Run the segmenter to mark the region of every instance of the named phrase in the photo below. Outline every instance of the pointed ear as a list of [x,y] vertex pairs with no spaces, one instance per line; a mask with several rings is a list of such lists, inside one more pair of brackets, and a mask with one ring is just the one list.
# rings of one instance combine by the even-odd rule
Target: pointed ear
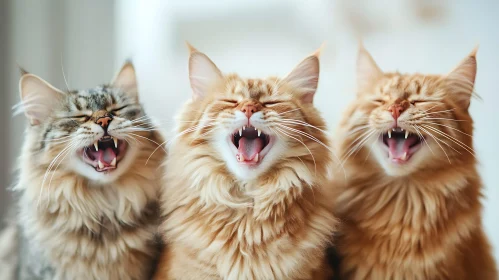
[[303,92],[302,101],[305,103],[312,103],[317,89],[318,85],[320,70],[320,65],[319,58],[322,47],[315,52],[311,55],[306,58],[301,62],[288,74],[284,80],[291,85],[291,86],[300,90]]
[[373,86],[378,80],[382,78],[383,74],[382,70],[381,70],[367,50],[364,47],[362,43],[360,43],[359,48],[357,62],[356,70],[357,82],[357,89],[358,93],[362,93],[371,91]]
[[189,74],[190,84],[193,91],[193,99],[195,100],[203,98],[208,92],[211,86],[212,86],[223,78],[223,76],[221,72],[215,64],[205,54],[200,52],[189,44],[188,45],[190,51],[189,64]]
[[112,87],[121,89],[124,92],[130,97],[138,101],[138,87],[135,69],[132,63],[128,61],[124,64],[120,70],[115,76],[111,83]]
[[472,96],[476,77],[477,67],[476,54],[478,49],[478,45],[473,51],[454,68],[445,78],[446,86],[450,93],[452,97],[461,108],[466,110],[469,108],[471,96]]
[[19,84],[21,99],[21,107],[27,117],[32,125],[38,125],[44,121],[50,116],[54,109],[64,98],[64,93],[37,76],[32,74],[24,74],[21,78]]

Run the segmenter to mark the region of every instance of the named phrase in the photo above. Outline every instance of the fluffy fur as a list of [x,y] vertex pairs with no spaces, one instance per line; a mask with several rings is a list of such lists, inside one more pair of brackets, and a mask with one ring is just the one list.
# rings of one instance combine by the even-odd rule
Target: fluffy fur
[[[330,205],[331,198],[324,186],[328,169],[332,167],[327,137],[323,131],[325,124],[312,102],[317,85],[319,70],[318,53],[308,57],[285,78],[245,79],[234,74],[223,75],[207,56],[191,48],[190,65],[190,77],[194,94],[193,99],[184,106],[178,118],[178,133],[170,148],[166,165],[165,190],[161,200],[165,221],[160,227],[167,245],[162,255],[155,279],[323,279],[328,271],[323,265],[326,246],[337,224]],[[260,129],[274,141],[270,149],[257,165],[249,166],[237,162],[231,137],[249,122],[253,125],[244,129]],[[257,109],[249,120],[241,111],[248,102],[253,102]]]
[[[475,50],[447,75],[436,75],[383,73],[365,49],[361,47],[358,60],[358,98],[347,111],[338,134],[339,153],[345,161],[346,181],[341,178],[335,182],[338,188],[336,204],[337,213],[344,222],[337,244],[341,258],[341,279],[498,279],[497,273],[489,244],[482,227],[481,212],[482,183],[476,168],[477,163],[473,149],[473,122],[468,110],[473,91],[476,71]],[[418,137],[421,145],[406,162],[396,163],[389,157],[386,141],[388,132],[394,127],[394,118],[391,114],[392,104],[399,104],[402,109],[396,125]]]
[[[90,90],[63,92],[56,89],[41,79],[31,74],[24,74],[20,83],[24,111],[30,122],[25,137],[20,163],[20,175],[15,190],[20,193],[18,218],[22,234],[19,279],[110,279],[145,279],[151,275],[153,262],[157,252],[156,235],[160,171],[158,167],[163,158],[163,152],[157,152],[149,157],[162,139],[139,104],[134,68],[126,63],[111,85],[98,87]],[[96,115],[104,111],[113,115],[106,132],[120,141],[119,146],[127,144],[123,159],[118,159],[117,168],[110,172],[97,172],[95,167],[84,162],[84,151],[93,148],[93,143],[105,135],[103,128],[97,124]]]
[[7,280],[16,279],[16,273],[18,265],[19,257],[19,237],[20,235],[18,227],[14,221],[9,221],[0,233],[0,279]]

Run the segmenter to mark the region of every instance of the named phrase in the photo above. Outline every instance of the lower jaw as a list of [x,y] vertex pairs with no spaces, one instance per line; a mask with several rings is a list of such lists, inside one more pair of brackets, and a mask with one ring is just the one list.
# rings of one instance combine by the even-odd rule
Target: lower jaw
[[420,147],[419,145],[413,148],[412,147],[413,151],[409,151],[405,157],[399,158],[393,158],[390,153],[385,144],[380,144],[384,146],[382,148],[386,153],[387,160],[391,163],[395,165],[403,165],[409,163],[413,156],[418,152]]

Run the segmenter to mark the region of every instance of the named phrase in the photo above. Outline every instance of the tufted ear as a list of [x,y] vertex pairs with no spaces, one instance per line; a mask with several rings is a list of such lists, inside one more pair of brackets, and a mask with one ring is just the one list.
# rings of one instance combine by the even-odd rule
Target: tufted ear
[[319,58],[322,47],[299,63],[286,77],[284,80],[292,86],[299,89],[303,92],[302,101],[305,103],[312,103],[317,89],[318,85],[320,70],[320,65]]
[[124,92],[130,97],[138,101],[139,100],[138,93],[138,88],[135,68],[131,62],[127,61],[120,70],[115,76],[111,83],[112,87],[121,89]]
[[20,107],[32,125],[38,125],[47,119],[52,113],[54,109],[64,98],[64,93],[36,75],[30,74],[26,72],[22,72],[24,73],[20,79],[19,86],[20,89],[21,103]]
[[378,80],[382,78],[383,74],[382,70],[381,70],[367,50],[364,47],[362,43],[360,43],[358,53],[356,69],[357,83],[357,93],[364,93],[372,91],[372,88]]
[[452,97],[455,101],[461,108],[466,110],[469,108],[471,96],[472,96],[476,77],[477,67],[476,54],[478,49],[477,45],[469,55],[458,64],[445,78],[447,88]]
[[200,52],[189,44],[187,43],[190,52],[189,61],[189,78],[191,87],[193,91],[193,99],[196,100],[203,98],[208,92],[211,87],[223,78],[223,76],[221,72],[216,65],[212,62],[208,56],[201,52]]

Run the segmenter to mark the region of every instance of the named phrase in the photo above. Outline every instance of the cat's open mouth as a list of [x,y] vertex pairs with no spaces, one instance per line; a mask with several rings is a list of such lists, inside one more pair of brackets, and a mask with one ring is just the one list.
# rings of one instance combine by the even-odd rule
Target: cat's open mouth
[[127,145],[125,141],[109,136],[105,136],[94,142],[92,145],[82,148],[81,155],[84,162],[94,167],[97,172],[111,171],[117,168],[118,164],[124,156],[126,152]]
[[401,128],[397,127],[391,129],[381,136],[382,145],[387,151],[389,160],[394,163],[401,164],[406,162],[410,159],[412,155],[418,151],[422,143],[422,139],[417,135]]
[[244,126],[234,132],[230,137],[230,141],[235,148],[235,155],[238,162],[243,164],[252,165],[260,163],[264,157],[270,149],[272,145],[272,137],[264,133],[259,129],[252,126]]

